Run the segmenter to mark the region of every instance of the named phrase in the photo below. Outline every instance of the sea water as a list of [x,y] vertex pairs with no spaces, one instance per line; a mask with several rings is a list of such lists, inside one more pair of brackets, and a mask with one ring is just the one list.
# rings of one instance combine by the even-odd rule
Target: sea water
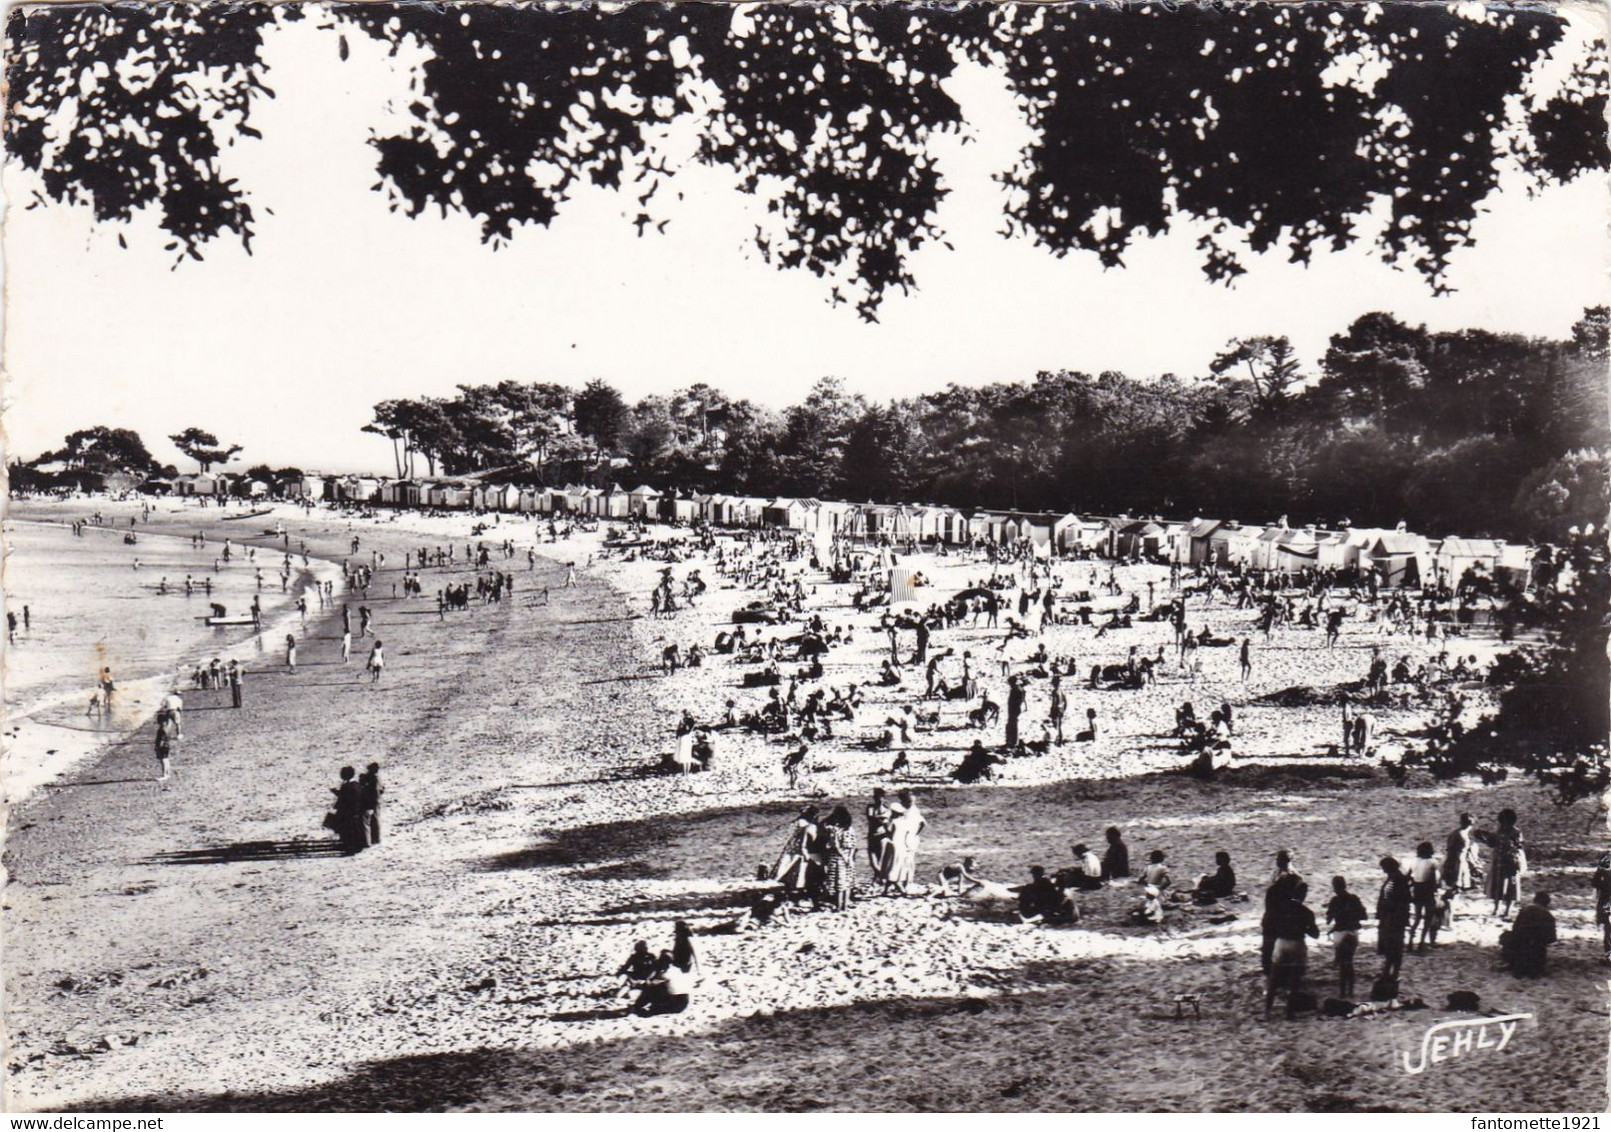
[[[283,551],[258,548],[255,563],[237,542],[231,548],[231,561],[222,563],[223,539],[211,537],[198,547],[188,537],[135,531],[137,543],[124,543],[128,528],[87,526],[78,537],[63,523],[6,520],[5,603],[17,619],[15,637],[4,650],[4,758],[0,770],[8,801],[15,802],[104,744],[124,740],[152,714],[170,688],[190,689],[190,669],[213,659],[238,659],[248,668],[282,660],[285,632],[297,632],[291,611],[306,585],[310,608],[318,608],[311,581],[341,578],[339,568],[315,558],[304,568],[300,555],[292,555],[292,579],[285,593],[280,588]],[[231,615],[249,613],[254,594],[261,600],[263,627],[206,625],[213,603],[222,604]],[[102,668],[109,668],[116,687],[111,712],[92,706]]]

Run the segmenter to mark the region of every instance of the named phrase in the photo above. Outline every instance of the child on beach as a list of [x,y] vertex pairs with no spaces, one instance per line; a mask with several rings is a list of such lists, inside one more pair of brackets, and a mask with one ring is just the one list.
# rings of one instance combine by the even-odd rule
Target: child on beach
[[366,666],[367,671],[371,674],[372,682],[379,682],[384,666],[383,644],[378,638],[374,644]]

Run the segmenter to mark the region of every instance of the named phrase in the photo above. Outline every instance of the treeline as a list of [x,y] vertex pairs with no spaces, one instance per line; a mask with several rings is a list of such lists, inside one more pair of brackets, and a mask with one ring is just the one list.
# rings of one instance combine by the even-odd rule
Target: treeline
[[1201,376],[1138,380],[1119,373],[1041,372],[1033,380],[944,390],[880,404],[847,390],[838,378],[822,378],[801,402],[777,412],[702,384],[628,404],[612,386],[595,380],[578,391],[555,383],[461,386],[457,397],[383,401],[367,430],[392,438],[398,475],[450,475],[504,468],[549,482],[627,480],[686,490],[1103,513],[1206,515],[1255,522],[1287,515],[1292,522],[1389,526],[1401,520],[1431,535],[1551,537],[1573,524],[1603,523],[1608,506],[1607,308],[1595,307],[1560,341],[1475,330],[1433,333],[1380,313],[1365,315],[1332,339],[1316,373],[1304,372],[1284,336],[1232,341]]

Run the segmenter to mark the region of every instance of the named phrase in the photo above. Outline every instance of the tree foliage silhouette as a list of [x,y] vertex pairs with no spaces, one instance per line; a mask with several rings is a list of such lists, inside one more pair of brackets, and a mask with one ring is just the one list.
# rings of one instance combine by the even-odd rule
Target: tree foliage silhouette
[[[1451,252],[1471,241],[1472,221],[1506,176],[1519,172],[1542,185],[1607,166],[1604,43],[1558,83],[1535,81],[1537,65],[1564,37],[1563,17],[1545,8],[1494,5],[1479,13],[1432,4],[958,5],[771,5],[738,10],[714,4],[600,6],[518,3],[495,5],[335,5],[312,9],[346,49],[349,33],[428,50],[406,126],[374,137],[379,188],[410,214],[432,208],[471,215],[494,246],[515,238],[521,225],[547,225],[581,184],[627,189],[638,234],[664,230],[677,158],[665,145],[666,125],[684,119],[697,130],[696,160],[734,170],[740,189],[766,203],[754,245],[769,262],[826,277],[828,295],[873,319],[888,292],[913,288],[912,253],[944,236],[939,209],[947,190],[931,144],[939,134],[969,129],[945,85],[964,61],[999,69],[1035,137],[1006,172],[1006,228],[1058,253],[1087,252],[1116,267],[1136,239],[1191,224],[1208,277],[1227,281],[1246,270],[1247,255],[1282,249],[1295,261],[1363,240],[1442,289]],[[244,189],[229,177],[222,151],[249,126],[252,98],[267,95],[260,48],[270,28],[305,12],[246,3],[237,6],[42,6],[15,9],[9,23],[7,130],[14,154],[40,175],[47,197],[92,205],[99,220],[124,220],[155,204],[176,249],[194,255],[223,233],[250,240],[254,215]],[[1357,224],[1374,207],[1385,223]],[[70,129],[52,118],[70,108]]]

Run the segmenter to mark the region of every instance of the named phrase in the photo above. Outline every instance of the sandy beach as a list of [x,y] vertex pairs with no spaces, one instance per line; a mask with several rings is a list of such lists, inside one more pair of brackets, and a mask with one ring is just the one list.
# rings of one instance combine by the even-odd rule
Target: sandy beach
[[[82,760],[9,813],[5,907],[8,1102],[14,1110],[593,1109],[1299,1110],[1596,1109],[1603,1104],[1607,1007],[1589,879],[1606,834],[1517,776],[1501,786],[1392,779],[1377,764],[1339,758],[1336,706],[1278,707],[1266,698],[1298,684],[1325,689],[1363,677],[1376,630],[1351,623],[1334,651],[1307,630],[1255,635],[1253,611],[1217,606],[1192,623],[1254,641],[1255,678],[1241,682],[1234,649],[1208,649],[1194,681],[1167,667],[1157,687],[1131,693],[1069,687],[1073,715],[1097,708],[1104,737],[1005,764],[994,783],[960,788],[945,777],[973,738],[1001,739],[951,716],[912,737],[909,771],[889,776],[890,752],[860,749],[886,716],[922,692],[921,669],[906,668],[904,689],[875,689],[841,739],[815,744],[796,790],[778,769],[785,747],[765,736],[724,732],[712,771],[684,777],[656,773],[682,711],[712,720],[729,697],[753,711],[766,690],[743,688],[728,656],[665,677],[657,662],[666,643],[709,645],[754,592],[725,585],[707,560],[691,558],[712,588],[671,621],[646,616],[662,562],[605,557],[601,533],[536,544],[530,520],[385,514],[366,520],[281,506],[273,516],[317,558],[387,556],[369,599],[389,663],[378,685],[362,673],[367,640],[341,665],[337,614],[310,618],[298,671],[287,673],[272,646],[250,667],[241,711],[223,693],[189,691],[174,780],[157,785],[148,732]],[[928,895],[858,900],[847,914],[810,913],[754,932],[730,932],[800,805],[846,803],[858,817],[873,786],[914,788],[928,818],[920,878],[968,853],[991,880],[1021,884],[1030,864],[1066,865],[1071,844],[1122,826],[1134,862],[1160,847],[1181,884],[1229,850],[1245,892],[1260,893],[1275,848],[1293,847],[1316,906],[1335,872],[1372,904],[1379,856],[1441,839],[1464,809],[1486,826],[1504,805],[1518,810],[1532,866],[1524,891],[1552,890],[1562,935],[1546,979],[1525,982],[1496,969],[1500,921],[1469,896],[1437,950],[1405,960],[1403,987],[1431,1009],[1348,1020],[1259,1021],[1258,895],[1218,923],[1194,911],[1167,931],[1125,925],[1133,886],[1090,893],[1074,928],[1023,926],[1003,909]],[[615,970],[637,939],[666,947],[676,919],[694,925],[705,975],[687,1014],[629,1019]],[[1407,1074],[1402,1063],[1457,989],[1480,993],[1484,1010],[1532,1015],[1509,1049]],[[475,576],[467,566],[423,569],[424,597],[389,597],[407,553],[448,542],[485,542],[516,584],[511,598],[438,617],[433,590]],[[319,825],[340,765],[383,764],[383,842],[346,858]],[[827,685],[874,681],[888,645],[844,588],[808,571],[809,608],[855,635],[825,658]],[[1238,765],[1207,782],[1184,776],[1169,731],[1181,700],[1236,708]],[[1169,625],[1140,624],[1100,640],[1088,626],[1050,628],[1046,646],[1087,668],[1173,645]],[[922,557],[924,606],[990,573],[981,561]],[[1423,707],[1378,710],[1379,749],[1390,754],[1427,722]],[[216,533],[222,514],[163,501],[151,529]],[[936,634],[934,645],[996,659],[1000,632],[968,627]],[[1311,944],[1310,987],[1330,994],[1330,945]],[[1123,570],[1125,590],[1168,585],[1160,566]],[[1200,994],[1201,1016],[1174,1017],[1181,993]],[[1423,657],[1431,645],[1394,638],[1383,650]],[[1372,928],[1359,956],[1362,985],[1375,968]],[[1497,644],[1486,637],[1451,646],[1489,659]],[[1026,719],[1045,715],[1044,684],[1032,691]],[[1035,641],[1014,643],[1020,667]]]

